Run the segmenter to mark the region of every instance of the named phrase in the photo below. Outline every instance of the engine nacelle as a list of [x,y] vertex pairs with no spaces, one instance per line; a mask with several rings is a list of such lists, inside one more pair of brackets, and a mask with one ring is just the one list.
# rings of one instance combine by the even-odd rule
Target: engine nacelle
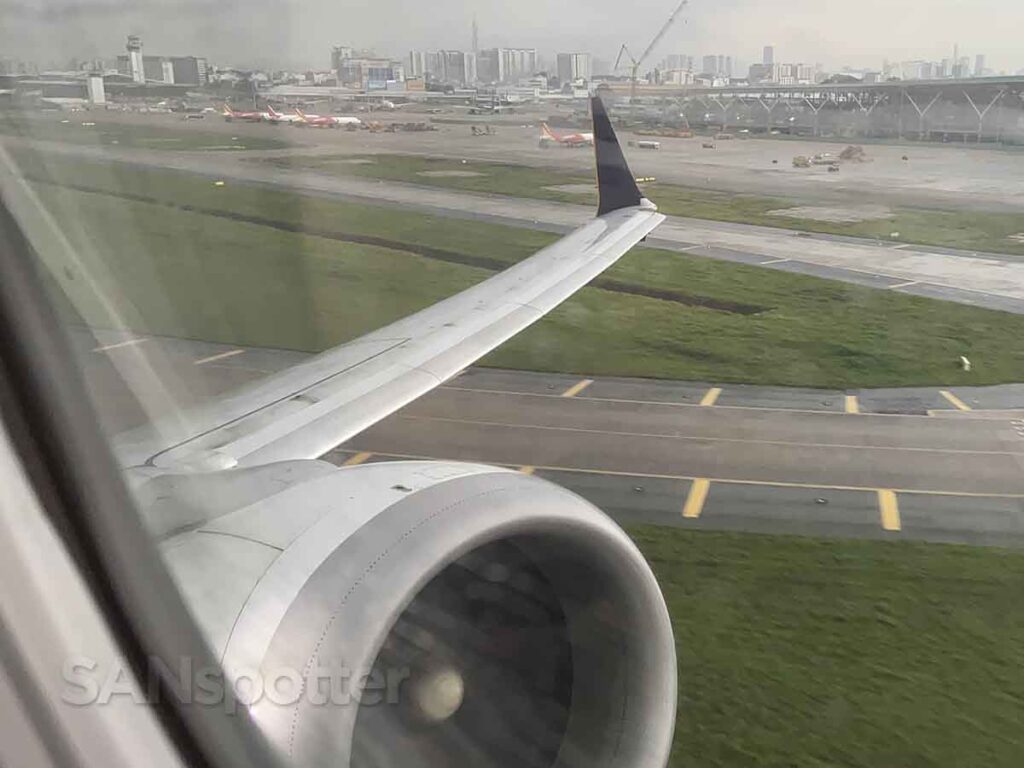
[[325,471],[322,464],[315,472],[263,500],[218,517],[163,542],[164,553],[196,617],[230,677],[241,685],[257,673],[268,690],[249,707],[253,718],[289,764],[297,766],[437,767],[565,766],[659,768],[666,763],[673,733],[676,699],[676,661],[670,620],[656,580],[638,550],[617,525],[585,500],[545,480],[494,467],[438,462],[394,462]]

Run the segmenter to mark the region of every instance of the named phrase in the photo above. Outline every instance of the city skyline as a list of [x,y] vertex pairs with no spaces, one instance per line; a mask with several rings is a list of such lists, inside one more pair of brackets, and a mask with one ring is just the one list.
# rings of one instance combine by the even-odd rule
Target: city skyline
[[[41,53],[50,50],[62,58],[107,58],[122,52],[126,34],[142,35],[148,52],[201,55],[219,64],[291,69],[323,69],[329,66],[330,46],[340,44],[372,49],[380,55],[403,59],[414,49],[471,51],[474,16],[479,30],[479,47],[533,47],[553,67],[555,54],[568,51],[588,52],[596,59],[613,60],[622,42],[641,51],[671,10],[672,2],[656,10],[647,5],[643,14],[608,0],[589,3],[567,0],[555,7],[529,0],[510,6],[439,0],[428,8],[386,1],[340,20],[336,6],[321,0],[266,0],[209,2],[205,0],[150,0],[129,5],[115,0],[46,0],[38,7],[0,0],[0,45],[6,54],[46,65],[58,63]],[[647,61],[648,67],[669,54],[706,55],[724,53],[745,65],[760,61],[763,46],[774,45],[776,60],[822,65],[835,72],[845,66],[880,69],[883,61],[948,59],[956,45],[964,55],[984,55],[987,68],[1014,73],[1024,65],[1013,36],[1024,23],[1024,9],[1006,0],[981,0],[968,8],[952,3],[926,5],[920,0],[909,0],[897,15],[881,0],[866,0],[851,14],[839,15],[807,0],[792,0],[785,15],[747,0],[725,0],[713,7],[701,8],[699,0],[688,7]],[[1000,24],[981,23],[997,14]],[[609,20],[607,24],[593,25],[593,17]]]

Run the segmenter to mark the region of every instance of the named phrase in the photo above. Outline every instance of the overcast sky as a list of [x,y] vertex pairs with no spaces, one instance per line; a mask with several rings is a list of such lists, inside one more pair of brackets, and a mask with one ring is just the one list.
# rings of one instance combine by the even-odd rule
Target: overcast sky
[[[204,56],[218,64],[327,68],[331,44],[372,48],[381,54],[404,58],[410,48],[469,48],[472,17],[478,17],[481,48],[502,45],[536,47],[545,55],[561,50],[584,50],[611,61],[624,41],[638,56],[679,0],[420,0],[376,0],[370,5],[349,0],[61,0],[0,0],[0,55],[20,57],[50,66],[74,57],[110,57],[123,52],[126,34],[140,34],[147,54]],[[1013,73],[1024,67],[1024,0],[859,0],[845,3],[834,0],[693,0],[650,58],[651,65],[668,53],[733,55],[746,65],[760,59],[762,45],[776,45],[776,61],[820,63],[831,69],[846,65],[879,68],[883,59],[939,59],[950,56],[955,43],[963,55],[986,54],[988,67]]]

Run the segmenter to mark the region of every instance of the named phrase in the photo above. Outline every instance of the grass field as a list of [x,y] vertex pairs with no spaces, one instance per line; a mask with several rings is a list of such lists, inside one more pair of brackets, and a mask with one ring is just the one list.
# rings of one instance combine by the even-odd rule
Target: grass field
[[[492,270],[519,260],[554,239],[553,235],[478,222],[460,221],[241,185],[214,187],[208,179],[171,172],[63,161],[32,165],[23,159],[29,173],[117,194],[99,194],[40,184],[36,188],[84,254],[89,254],[120,302],[120,311],[136,330],[239,344],[317,350],[361,334],[488,276]],[[1024,317],[688,255],[638,247],[608,273],[602,288],[589,287],[484,360],[485,364],[533,370],[842,388],[870,386],[986,384],[1024,380]],[[955,362],[964,353],[976,364],[971,374],[960,371]],[[638,294],[658,292],[671,300]]]
[[1024,732],[1019,726],[1024,694],[1024,553],[943,545],[825,540],[746,534],[695,532],[649,526],[629,530],[654,568],[672,614],[677,643],[680,697],[672,766],[815,766],[933,768],[960,766],[1019,766],[1024,755]]
[[134,124],[130,125],[92,121],[87,113],[70,113],[59,119],[53,117],[39,118],[17,113],[6,112],[0,115],[0,134],[18,136],[39,140],[85,145],[164,150],[223,151],[282,149],[291,145],[283,139],[250,136],[238,137],[202,130],[202,121],[182,121],[180,129],[171,129],[159,126]]
[[[893,218],[852,223],[832,223],[811,219],[782,217],[768,213],[807,203],[783,198],[733,194],[652,182],[644,187],[645,194],[657,203],[661,211],[673,215],[885,240],[890,242],[893,231],[901,233],[897,241],[1001,253],[1024,254],[1024,244],[1008,238],[1024,230],[1024,222],[1019,214],[966,212],[905,208],[895,208]],[[267,161],[281,166],[314,168],[327,173],[385,179],[476,192],[482,192],[596,205],[596,194],[559,191],[551,187],[570,184],[594,184],[592,177],[547,169],[496,163],[403,155],[339,156],[273,158]],[[422,175],[448,171],[471,172],[480,176],[452,176]]]

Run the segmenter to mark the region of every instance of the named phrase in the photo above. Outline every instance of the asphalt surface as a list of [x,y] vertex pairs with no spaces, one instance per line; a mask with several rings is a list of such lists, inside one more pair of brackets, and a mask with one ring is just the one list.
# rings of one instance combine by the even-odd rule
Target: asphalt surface
[[[646,241],[652,246],[722,260],[744,263],[1016,313],[1024,313],[1024,257],[981,253],[799,232],[761,226],[671,217]],[[303,193],[378,204],[450,217],[493,222],[554,232],[568,232],[594,215],[588,206],[471,193],[433,187],[281,168],[253,161],[260,153],[246,153],[248,160],[236,154],[104,148],[47,143],[44,148],[48,152],[185,171],[215,179],[293,189]],[[9,143],[23,143],[18,140],[4,139]],[[281,149],[268,154],[281,155]]]
[[[611,378],[592,380],[574,376],[485,369],[470,369],[326,455],[334,463],[426,458],[480,461],[531,471],[584,495],[622,523],[641,522],[706,529],[921,540],[1007,546],[1024,546],[1024,384],[985,388],[835,391]],[[184,408],[292,364],[305,355],[285,350],[239,348],[180,339],[137,337],[78,329],[72,338],[104,426],[113,434],[145,420],[145,412],[168,405],[150,397],[141,402],[123,381],[143,369],[162,381]]]

